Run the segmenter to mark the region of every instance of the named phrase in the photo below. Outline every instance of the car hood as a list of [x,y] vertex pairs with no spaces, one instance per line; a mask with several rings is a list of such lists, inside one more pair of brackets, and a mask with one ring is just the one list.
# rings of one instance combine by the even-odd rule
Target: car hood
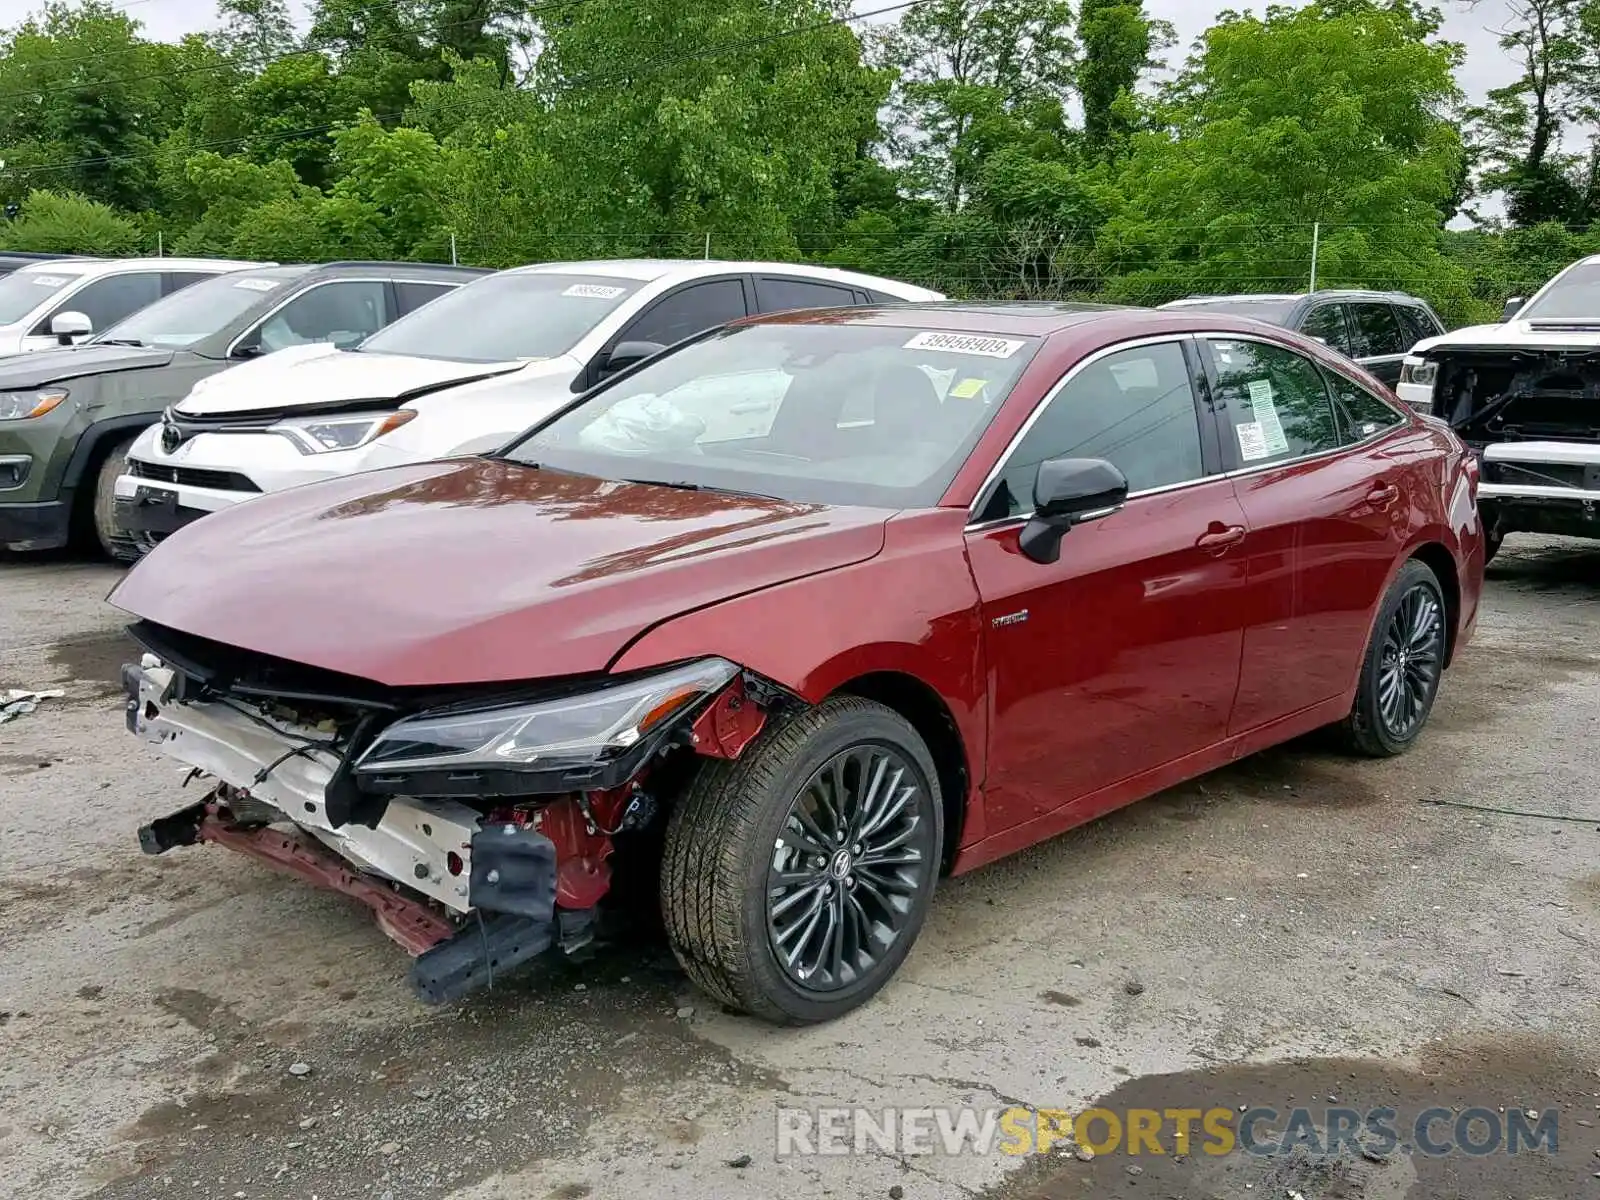
[[214,379],[209,385],[190,394],[177,406],[180,414],[192,416],[281,411],[372,401],[398,401],[463,382],[492,377],[521,369],[523,362],[490,363],[468,362],[317,347],[299,347],[266,355]]
[[482,458],[411,465],[327,481],[263,497],[195,522],[158,545],[111,594],[111,603],[145,620],[222,643],[395,686],[434,686],[523,680],[603,671],[634,638],[662,620],[742,594],[869,559],[882,550],[886,511],[817,505],[594,479]]
[[1544,350],[1565,351],[1600,350],[1600,317],[1591,323],[1529,321],[1517,320],[1497,325],[1483,325],[1464,328],[1418,343],[1411,351],[1411,355],[1421,355],[1434,350]]
[[0,358],[0,390],[11,390],[65,381],[84,376],[165,366],[173,360],[174,351],[154,348],[92,344],[75,347],[39,351]]

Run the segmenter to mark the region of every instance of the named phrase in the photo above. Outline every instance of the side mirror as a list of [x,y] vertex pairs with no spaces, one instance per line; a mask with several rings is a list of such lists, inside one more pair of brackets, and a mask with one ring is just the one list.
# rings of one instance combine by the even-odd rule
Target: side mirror
[[230,357],[241,360],[250,359],[263,355],[263,350],[259,342],[247,343],[240,344],[233,349]]
[[1034,490],[1035,512],[1022,531],[1020,542],[1023,552],[1031,559],[1043,565],[1058,561],[1061,539],[1073,526],[1108,515],[1122,507],[1127,498],[1129,487],[1126,477],[1114,464],[1102,459],[1059,458],[1039,463]]
[[659,343],[644,341],[625,341],[616,345],[610,352],[601,368],[601,375],[612,375],[633,366],[664,351],[667,347]]
[[1507,301],[1501,315],[1501,323],[1508,323],[1516,318],[1526,304],[1526,299],[1522,297],[1513,297]]
[[82,312],[69,310],[58,313],[52,319],[50,325],[50,333],[56,337],[60,345],[69,346],[75,344],[75,339],[92,334],[93,328],[90,318]]

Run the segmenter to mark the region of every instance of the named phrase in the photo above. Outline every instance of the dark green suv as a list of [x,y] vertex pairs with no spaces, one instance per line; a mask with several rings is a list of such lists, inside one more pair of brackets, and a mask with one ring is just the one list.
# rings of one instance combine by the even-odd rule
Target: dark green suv
[[113,520],[114,484],[130,442],[201,379],[253,357],[291,347],[323,344],[352,345],[406,313],[485,272],[478,269],[402,263],[346,262],[252,268],[198,282],[136,313],[81,346],[0,357],[0,549],[32,550],[95,542],[118,558],[123,538]]

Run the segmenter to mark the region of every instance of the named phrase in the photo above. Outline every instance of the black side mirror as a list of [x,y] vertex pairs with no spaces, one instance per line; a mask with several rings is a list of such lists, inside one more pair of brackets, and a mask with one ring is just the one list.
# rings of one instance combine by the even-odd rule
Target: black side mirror
[[1031,559],[1042,564],[1055,563],[1059,557],[1061,539],[1073,526],[1108,515],[1124,505],[1130,487],[1125,476],[1114,464],[1102,459],[1059,458],[1039,463],[1034,490],[1035,512],[1022,531],[1019,541],[1023,552]]
[[1501,317],[1501,322],[1506,323],[1514,320],[1526,305],[1526,300],[1522,297],[1513,297],[1506,302]]
[[259,342],[245,343],[236,346],[232,352],[231,357],[235,359],[249,359],[260,356],[263,352],[262,348]]
[[624,341],[616,345],[607,356],[601,368],[601,376],[614,374],[633,366],[662,352],[668,347],[658,343],[645,341]]

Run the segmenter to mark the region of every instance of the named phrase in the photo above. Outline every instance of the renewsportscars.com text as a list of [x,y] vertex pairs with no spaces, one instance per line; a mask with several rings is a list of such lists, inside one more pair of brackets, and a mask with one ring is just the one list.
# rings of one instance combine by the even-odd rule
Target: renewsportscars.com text
[[1392,1108],[1359,1109],[1344,1107],[1277,1109],[1271,1107],[1134,1109],[1119,1111],[1093,1107],[1076,1113],[1057,1109],[885,1108],[781,1108],[776,1115],[777,1157],[871,1155],[1028,1155],[1078,1148],[1096,1155],[1226,1155],[1240,1152],[1265,1157],[1295,1153],[1325,1156],[1411,1154],[1430,1156],[1556,1153],[1559,1147],[1558,1111],[1481,1106],[1463,1109],[1429,1108],[1406,1121]]

